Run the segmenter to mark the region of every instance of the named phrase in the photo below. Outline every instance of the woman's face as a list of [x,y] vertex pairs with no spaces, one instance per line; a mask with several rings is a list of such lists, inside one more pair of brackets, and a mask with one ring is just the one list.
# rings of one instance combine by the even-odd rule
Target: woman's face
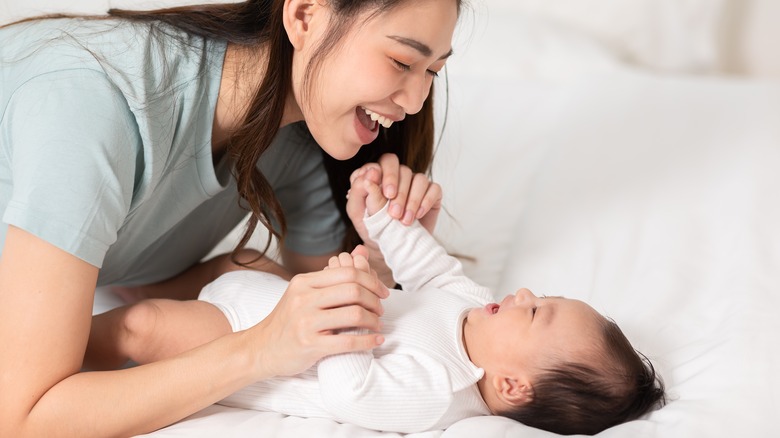
[[[377,137],[379,130],[403,119],[406,115],[419,112],[430,91],[433,78],[443,67],[451,51],[451,43],[458,16],[456,0],[414,0],[404,2],[387,12],[371,16],[372,11],[361,13],[337,45],[322,61],[312,74],[307,85],[303,82],[306,68],[327,29],[327,20],[318,17],[308,29],[310,37],[293,56],[293,94],[300,112],[314,138],[329,155],[341,160],[353,157],[363,145],[370,143]],[[325,4],[319,13],[330,14]],[[303,90],[309,85],[308,93]]]

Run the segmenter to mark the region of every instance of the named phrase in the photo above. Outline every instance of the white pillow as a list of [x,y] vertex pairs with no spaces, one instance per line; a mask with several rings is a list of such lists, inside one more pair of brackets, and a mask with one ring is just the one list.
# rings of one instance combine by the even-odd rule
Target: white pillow
[[552,20],[572,29],[580,31],[603,44],[628,62],[664,72],[711,73],[719,69],[721,62],[718,41],[726,0],[482,0],[492,12],[507,16],[525,15],[530,18]]
[[625,64],[609,50],[586,35],[548,20],[512,13],[493,8],[475,8],[464,13],[453,44],[455,55],[448,62],[448,71],[454,77],[466,76],[487,79],[511,79],[558,84],[582,77],[587,74],[610,72],[625,69]]
[[557,121],[556,115],[544,109],[578,83],[589,78],[625,74],[626,67],[607,48],[575,31],[553,23],[517,14],[509,14],[472,2],[462,16],[453,46],[456,54],[447,62],[448,96],[444,94],[443,80],[437,80],[437,126],[442,127],[446,101],[446,127],[440,136],[441,143],[434,162],[433,177],[444,189],[443,204],[447,212],[441,215],[435,234],[450,252],[468,257],[463,259],[465,273],[479,283],[495,290],[506,266],[514,229],[524,208],[529,181],[545,152],[539,139],[528,138],[537,134],[541,126],[553,126]]

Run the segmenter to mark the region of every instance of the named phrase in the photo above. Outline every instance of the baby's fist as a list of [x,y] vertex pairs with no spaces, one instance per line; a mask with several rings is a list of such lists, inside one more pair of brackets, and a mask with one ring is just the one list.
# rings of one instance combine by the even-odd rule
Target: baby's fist
[[383,208],[388,201],[383,194],[379,185],[381,178],[379,170],[375,168],[371,167],[364,172],[357,175],[352,179],[351,188],[348,194],[347,211],[349,216],[353,221],[362,219],[366,214],[373,215]]

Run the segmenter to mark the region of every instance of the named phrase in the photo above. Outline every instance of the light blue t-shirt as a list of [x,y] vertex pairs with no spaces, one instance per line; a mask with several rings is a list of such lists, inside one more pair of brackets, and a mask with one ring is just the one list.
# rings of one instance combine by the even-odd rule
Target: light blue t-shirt
[[[99,284],[141,284],[166,279],[199,261],[248,214],[238,206],[238,195],[228,162],[213,164],[211,152],[212,124],[227,43],[191,36],[164,25],[140,24],[114,20],[53,19],[20,24],[0,30],[0,253],[11,223],[100,268]],[[333,200],[320,149],[299,126],[284,127],[258,165],[275,190],[289,224],[285,246],[303,254],[323,254],[337,250],[345,231]]]

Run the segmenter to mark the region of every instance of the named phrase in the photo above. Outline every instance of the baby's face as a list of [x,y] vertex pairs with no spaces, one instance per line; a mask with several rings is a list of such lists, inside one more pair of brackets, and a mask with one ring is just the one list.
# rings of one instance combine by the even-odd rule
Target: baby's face
[[521,289],[514,295],[508,295],[499,303],[493,303],[471,310],[464,325],[464,333],[469,341],[467,347],[471,359],[479,358],[475,364],[485,369],[486,373],[510,376],[520,368],[532,375],[544,368],[553,367],[562,361],[579,361],[598,348],[603,317],[588,305],[581,301],[559,297],[537,297],[527,289]]

